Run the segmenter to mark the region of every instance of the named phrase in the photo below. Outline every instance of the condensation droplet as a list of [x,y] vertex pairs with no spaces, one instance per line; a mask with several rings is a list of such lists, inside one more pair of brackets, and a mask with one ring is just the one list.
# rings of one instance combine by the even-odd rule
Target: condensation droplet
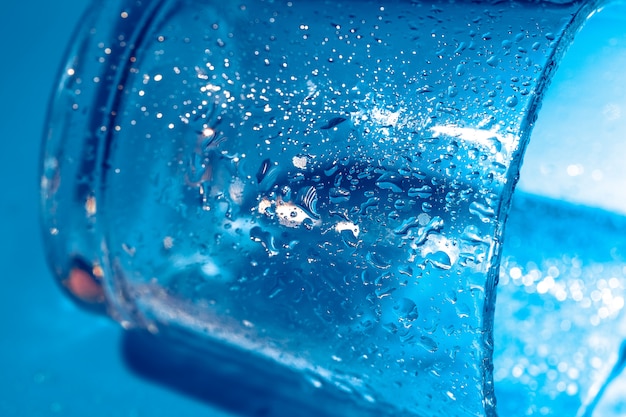
[[250,239],[261,244],[267,252],[269,256],[273,256],[278,255],[279,251],[275,246],[274,238],[270,232],[264,231],[258,226],[254,226],[250,231]]
[[432,338],[425,336],[421,336],[418,342],[416,343],[427,351],[433,353],[437,351],[438,349],[438,344]]
[[443,251],[438,251],[433,253],[426,256],[427,261],[434,266],[440,269],[447,270],[452,267],[452,262],[449,255]]
[[433,191],[431,186],[427,185],[425,185],[421,187],[414,187],[409,189],[407,193],[409,197],[415,198],[416,197],[425,199],[431,197]]
[[487,223],[493,220],[495,216],[495,212],[494,209],[486,205],[474,201],[470,204],[469,209],[470,214],[478,216],[483,223]]
[[518,104],[518,100],[517,96],[513,95],[506,98],[506,105],[511,108],[516,106]]

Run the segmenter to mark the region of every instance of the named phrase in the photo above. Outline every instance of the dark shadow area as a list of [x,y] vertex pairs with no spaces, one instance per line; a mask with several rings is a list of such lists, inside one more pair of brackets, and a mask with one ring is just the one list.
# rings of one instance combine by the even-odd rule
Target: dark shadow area
[[267,360],[242,351],[237,352],[203,341],[201,347],[196,346],[199,338],[190,335],[158,336],[139,330],[125,332],[122,344],[123,357],[130,369],[144,378],[236,415],[252,417],[379,417],[387,415],[389,408],[380,403],[373,403],[361,400],[354,394],[340,389],[333,385],[274,364]]

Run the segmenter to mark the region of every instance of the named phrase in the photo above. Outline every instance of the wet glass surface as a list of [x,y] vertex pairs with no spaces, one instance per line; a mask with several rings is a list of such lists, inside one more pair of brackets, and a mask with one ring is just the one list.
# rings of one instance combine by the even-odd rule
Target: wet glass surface
[[[284,265],[285,260],[284,257],[288,256],[290,242],[294,240],[289,234],[290,230],[296,228],[292,226],[298,226],[299,230],[306,232],[315,232],[317,227],[319,231],[320,225],[316,222],[327,221],[336,217],[335,222],[333,219],[332,227],[326,227],[330,233],[336,233],[336,237],[337,245],[330,248],[329,253],[333,256],[340,256],[340,250],[349,250],[356,247],[362,239],[359,239],[359,235],[363,232],[360,225],[358,229],[356,222],[341,216],[341,209],[338,214],[331,214],[329,209],[330,203],[322,204],[320,200],[328,201],[340,208],[349,201],[354,201],[358,190],[351,190],[349,186],[344,189],[341,186],[341,181],[345,181],[349,182],[348,178],[351,174],[350,169],[360,170],[360,166],[366,166],[366,163],[358,164],[348,164],[344,165],[338,164],[333,165],[332,163],[327,167],[321,165],[316,166],[316,158],[311,158],[312,153],[304,153],[298,154],[282,156],[278,164],[270,158],[259,157],[256,163],[250,163],[249,166],[241,168],[243,170],[242,178],[249,179],[254,183],[256,183],[255,187],[262,189],[267,186],[268,190],[264,191],[268,196],[258,199],[254,199],[254,204],[248,204],[247,209],[252,208],[255,210],[246,210],[246,216],[253,217],[256,223],[252,223],[245,229],[247,245],[259,254],[259,258],[267,258],[264,262],[276,263],[277,259],[282,259]],[[429,214],[439,209],[436,207],[427,207],[424,211],[424,207],[420,207],[425,215],[420,220],[419,216],[412,220],[410,216],[401,217],[405,206],[410,203],[404,202],[398,202],[398,198],[394,198],[396,194],[406,193],[407,197],[414,199],[424,198],[419,194],[437,193],[436,188],[434,192],[431,185],[427,185],[432,188],[429,191],[422,182],[418,177],[414,180],[419,183],[413,184],[409,183],[403,175],[401,171],[398,175],[399,170],[394,167],[391,173],[385,177],[386,172],[374,172],[371,179],[364,175],[360,180],[370,181],[370,188],[375,190],[372,196],[365,195],[369,191],[362,191],[363,196],[358,196],[358,204],[356,204],[359,210],[363,210],[364,215],[368,217],[368,200],[373,207],[374,203],[381,204],[380,201],[389,206],[389,210],[385,210],[386,214],[395,211],[400,213],[398,217],[382,220],[388,222],[394,222],[392,238],[402,242],[404,236],[409,235],[413,241],[419,243],[421,239],[426,239],[434,234],[438,234],[442,226],[448,218],[441,215]],[[223,212],[219,212],[220,202],[220,198],[225,198],[222,195],[212,199],[205,196],[214,197],[210,193],[211,190],[206,191],[202,188],[202,184],[206,181],[205,175],[207,175],[205,167],[202,167],[203,159],[207,157],[203,151],[199,152],[191,145],[188,153],[188,157],[184,159],[182,171],[187,175],[184,175],[191,185],[187,189],[188,195],[187,197],[202,208],[204,213],[208,207],[214,211],[208,215],[202,214],[208,219],[213,219],[206,222],[212,224],[205,226],[208,230],[201,229],[203,233],[211,233],[212,236],[216,235],[211,228],[218,226],[224,227],[224,223],[219,223],[215,218],[225,217],[226,213],[226,208]],[[554,267],[561,271],[577,265],[575,262],[567,266],[559,264],[555,265],[539,265],[534,269],[527,263],[525,253],[518,253],[516,260],[505,264],[506,272],[509,277],[509,282],[515,284],[515,276],[523,280],[527,276],[535,277],[535,270],[540,271],[540,275],[541,279],[537,279],[532,282],[537,284],[544,282],[544,287],[546,291],[537,289],[540,293],[549,294],[554,289],[548,284],[544,278],[548,277],[557,278],[552,275],[555,275],[554,269],[550,270],[550,267]],[[191,134],[188,136],[193,137],[192,145],[197,145],[201,148],[208,149],[209,158],[214,158],[220,160],[224,159],[220,156],[214,156],[214,149],[228,145],[228,142],[217,135],[215,130],[210,126],[205,127],[202,119],[199,119],[203,122],[200,124],[201,128],[197,129],[190,128]],[[207,277],[220,278],[218,284],[224,286],[228,278],[220,277],[215,273],[216,269],[214,261],[210,262],[203,258],[202,259],[196,258],[189,261],[189,254],[183,254],[180,262],[188,272],[190,271],[203,279]],[[47,387],[51,385],[48,383],[58,377],[67,381],[67,386],[80,380],[82,374],[77,372],[74,379],[69,377],[71,373],[61,377],[61,371],[55,372],[52,365],[40,365],[39,370],[32,373],[32,380],[36,390],[42,387]],[[298,190],[291,190],[290,199],[285,198],[288,193],[280,189],[276,193],[272,194],[269,190],[275,184],[279,182],[281,173],[277,167],[285,163],[290,164],[291,169],[296,173],[304,171],[303,178],[296,178],[292,180],[302,187],[294,187]],[[62,412],[71,413],[71,410],[75,410],[79,407],[80,401],[68,401],[69,396],[52,394],[50,397],[43,396],[45,404],[39,404],[36,406],[52,412]],[[317,128],[320,131],[341,131],[342,128],[347,131],[349,136],[350,132],[357,130],[349,124],[354,122],[342,113],[338,115],[331,113],[325,120],[318,123]],[[138,395],[140,405],[131,405],[126,398],[118,398],[117,394],[105,393],[85,397],[93,399],[95,404],[106,400],[102,398],[108,398],[109,400],[116,399],[118,404],[126,404],[128,408],[123,406],[120,415],[133,415],[132,413],[139,413],[145,406],[141,400],[143,393]],[[450,270],[445,268],[451,265],[451,256],[444,250],[435,250],[425,254],[424,258],[425,262],[424,267],[429,268],[429,271],[437,271],[437,269]],[[85,320],[85,327],[90,329],[85,337],[89,340],[100,340],[107,339],[112,336],[112,331],[108,323],[101,322],[90,318]],[[560,389],[562,380],[557,378],[554,382],[554,386],[563,396],[567,396],[563,403],[563,408],[575,410],[576,405],[568,405],[568,400],[571,404],[575,404],[581,394],[579,386],[584,386],[585,382],[577,383],[577,387],[575,392],[570,386],[571,382],[567,379],[564,391]],[[391,263],[384,260],[389,259],[390,255],[382,258],[378,256],[378,253],[373,253],[370,249],[361,253],[362,265],[370,269],[386,271]],[[414,302],[412,304],[404,300],[410,297],[402,297],[402,303],[389,304],[389,312],[396,314],[392,322],[397,326],[396,322],[399,317],[397,312],[401,313],[403,318],[410,319],[415,316],[414,320],[420,319],[419,313],[412,314],[414,308],[413,304],[418,305]],[[156,241],[155,250],[164,251],[171,253],[172,250],[178,250],[178,244],[179,240],[174,239],[176,231],[175,230],[170,233],[165,233],[161,230],[162,235]],[[594,282],[595,288],[589,290],[589,296],[593,301],[593,296],[590,294],[595,290],[599,290],[601,293],[603,288],[614,289],[618,289],[619,285],[619,277],[615,274],[611,272],[611,277],[603,278],[606,282],[605,284],[599,284],[599,280]],[[189,289],[186,285],[187,277],[183,281],[179,280],[175,277],[168,277],[168,289],[175,294],[184,294],[187,296]],[[229,184],[234,184],[234,189],[228,189],[232,192],[225,199],[233,199],[242,198],[243,203],[245,195],[243,192],[244,186],[235,182],[229,182]],[[62,334],[64,330],[64,324],[75,333],[75,322],[60,321],[59,327],[54,331],[46,324],[47,330],[55,335],[50,338],[57,338],[57,334]],[[372,114],[385,120],[389,121],[389,117],[394,118],[394,111],[384,112],[385,109],[381,110],[376,107],[368,110],[370,118]],[[377,277],[373,277],[371,285],[375,296],[383,300],[390,297],[383,292],[384,288],[375,281]],[[429,336],[419,336],[420,345],[425,352],[432,350],[436,347],[436,342],[431,337],[430,340],[421,337],[429,338]],[[255,291],[267,291],[269,295],[273,294],[273,290],[276,290],[276,284],[279,278],[274,276],[270,286],[267,282],[262,283],[269,288],[261,287]],[[257,320],[249,320],[245,310],[242,310],[237,313],[242,315],[239,321],[244,324],[244,327],[251,327],[248,325],[254,325]],[[272,240],[273,235],[268,232],[268,228],[274,227],[287,229],[287,235],[282,234]],[[287,288],[276,293],[273,298],[280,296],[284,296],[291,291],[291,296],[293,297],[294,288],[289,288],[288,284],[283,283]],[[517,363],[509,365],[503,365],[503,368],[510,367],[506,370],[508,374],[515,376],[520,372],[515,367]],[[63,302],[58,303],[62,307],[68,316],[76,314],[73,307],[68,305]],[[570,365],[566,370],[564,366],[559,367],[560,363],[556,363],[556,368],[559,373],[566,373],[570,379],[572,374]],[[137,191],[139,187],[133,185],[132,181],[127,181],[126,177],[120,186]],[[126,244],[126,248],[122,256],[130,255],[136,247],[136,245]],[[220,262],[224,262],[232,264],[236,264],[236,259],[231,260],[222,256],[218,256]],[[193,410],[194,404],[181,399],[180,407],[189,407]],[[16,410],[15,405],[9,402],[5,402],[5,406],[10,410]],[[474,211],[480,213],[476,215],[480,218],[479,214],[485,212],[482,208],[474,206]],[[126,378],[133,379],[126,374],[124,368],[120,366],[119,371]],[[157,82],[155,77],[153,76],[150,81],[159,83],[166,81],[165,78],[160,78]],[[617,308],[619,301],[612,301],[607,305],[614,306],[619,310],[622,308]],[[176,396],[172,393],[172,406],[177,406]],[[228,163],[232,163],[231,155],[235,152],[227,152]],[[22,378],[25,384],[31,384],[30,376],[26,378]],[[125,210],[132,211],[132,202],[128,202],[131,206],[126,205]],[[613,317],[616,311],[609,311],[607,317]],[[554,407],[547,413],[542,414],[558,413]],[[398,335],[398,331],[392,328],[390,334]],[[265,105],[257,109],[265,114]],[[317,184],[322,184],[325,186],[320,188],[324,191],[318,191]],[[309,267],[311,270],[307,272],[309,273],[319,266],[314,265]],[[288,261],[296,265],[296,261],[300,262],[302,260],[296,259]],[[29,340],[31,339],[23,336],[15,340]],[[194,272],[194,268],[199,264],[200,272]],[[245,266],[251,269],[258,268],[258,265]],[[159,111],[150,114],[158,118]],[[555,259],[562,259],[560,254],[554,255]],[[192,288],[193,293],[197,293],[197,285]],[[310,90],[302,88],[302,92],[307,94]],[[229,168],[224,168],[216,164],[217,168],[225,169],[227,173]],[[215,291],[214,289],[208,290],[201,288],[200,294],[203,290],[211,292]],[[521,369],[522,373],[518,376],[523,376],[527,369]],[[364,284],[363,277],[359,276],[359,282]],[[169,129],[168,124],[163,124],[163,129]],[[404,272],[406,276],[406,270],[396,272],[400,275]],[[114,357],[110,359],[114,364],[117,360]],[[342,177],[337,186],[337,177]],[[617,294],[611,297],[616,299],[620,296]],[[513,406],[512,410],[518,410],[518,406]],[[307,168],[312,166],[310,175]],[[320,174],[316,174],[313,168],[317,169]],[[363,169],[361,172],[368,174],[367,170]],[[518,277],[518,272],[514,269],[518,267],[520,276]],[[111,378],[115,379],[115,374],[110,374]],[[204,113],[206,118],[211,115],[208,113]],[[383,122],[382,128],[388,128]],[[166,199],[171,196],[166,195],[162,198]],[[307,243],[314,247],[316,243]],[[597,247],[600,253],[603,247]],[[235,265],[239,268],[245,268],[241,265]],[[145,389],[149,391],[151,389],[149,385]],[[81,344],[77,342],[74,346],[77,347]],[[532,356],[530,353],[526,352],[526,356]],[[329,240],[324,238],[318,237],[324,241]],[[612,278],[616,278],[618,281],[611,281]],[[251,131],[254,131],[254,126],[251,126]],[[215,207],[219,208],[215,214]],[[114,200],[111,204],[117,205]],[[181,250],[185,251],[184,244]],[[366,273],[365,280],[369,279]],[[102,331],[97,330],[99,325]],[[332,358],[333,361],[337,362],[337,359]],[[232,204],[232,201],[227,201],[227,203]],[[441,255],[442,251],[447,256]],[[398,256],[395,252],[392,256]],[[202,281],[200,287],[205,284]],[[13,352],[13,346],[9,350]],[[23,357],[25,357],[26,353],[22,353]],[[598,288],[598,285],[603,286],[602,288]],[[455,310],[454,315],[459,313]],[[125,248],[121,243],[119,246]],[[521,285],[526,286],[523,281]],[[28,352],[28,350],[24,350],[21,352]],[[48,389],[50,393],[51,388],[43,388]],[[155,75],[162,75],[160,72]],[[332,192],[333,188],[338,189]],[[91,402],[85,399],[84,402]],[[204,129],[212,129],[212,131],[206,130]],[[314,176],[319,175],[319,179]],[[517,282],[517,287],[521,286]],[[111,351],[115,351],[114,346]],[[292,216],[293,211],[296,215]],[[173,239],[167,239],[168,236]],[[313,239],[309,242],[315,242]],[[600,295],[602,301],[603,295]],[[338,356],[339,360],[343,358]],[[69,367],[71,364],[65,364]],[[163,114],[160,119],[164,118]],[[242,189],[236,188],[241,186]],[[139,82],[143,83],[143,79]],[[276,94],[275,90],[272,94]],[[262,181],[266,181],[265,185]],[[540,206],[537,210],[541,210]],[[128,218],[125,220],[133,220]],[[290,270],[294,270],[292,266]],[[303,273],[307,273],[306,269]],[[310,152],[310,147],[307,151]],[[328,183],[323,182],[328,180]],[[532,257],[532,254],[527,256]],[[544,271],[544,266],[547,268]],[[376,293],[377,290],[381,293]],[[93,324],[98,322],[98,325]],[[214,175],[212,171],[210,174]],[[379,199],[377,202],[375,198]],[[73,339],[66,339],[70,341]],[[99,363],[101,367],[102,362]],[[496,379],[498,374],[496,372]],[[567,398],[574,398],[569,400]],[[374,118],[378,123],[379,121]],[[514,272],[511,274],[512,269]],[[173,215],[177,215],[175,212]],[[522,231],[526,230],[522,228]],[[312,309],[315,307],[312,305]],[[82,367],[84,367],[84,361]],[[319,254],[314,255],[319,256]]]

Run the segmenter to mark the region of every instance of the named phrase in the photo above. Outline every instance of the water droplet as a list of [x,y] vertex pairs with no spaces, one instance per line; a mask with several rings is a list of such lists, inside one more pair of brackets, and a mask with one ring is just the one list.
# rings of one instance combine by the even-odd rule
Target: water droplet
[[374,281],[371,277],[371,273],[366,268],[361,274],[361,280],[364,285],[369,285],[374,283]]
[[494,219],[495,213],[494,209],[486,205],[474,201],[470,204],[469,208],[469,212],[473,215],[478,216],[483,223],[488,223]]
[[465,228],[461,237],[463,240],[474,243],[480,243],[484,242],[484,238],[481,237],[479,229],[474,225],[470,225]]
[[347,119],[343,117],[335,117],[330,119],[327,123],[323,125],[320,129],[325,130],[327,130],[337,126],[338,125],[346,121]]
[[402,188],[401,188],[397,185],[391,182],[376,182],[376,185],[380,188],[385,190],[389,190],[393,192],[398,193],[402,192]]
[[405,235],[412,228],[419,226],[418,218],[416,217],[411,217],[407,219],[399,226],[399,227],[394,230],[394,233],[400,235]]
[[357,247],[360,241],[353,231],[347,229],[340,231],[340,235],[344,244],[348,247],[353,248]]
[[335,174],[339,168],[339,164],[335,161],[333,161],[332,165],[325,169],[324,170],[324,174],[329,177]]
[[413,277],[413,270],[410,265],[406,265],[405,264],[398,266],[397,270],[400,274],[405,275],[409,277]]
[[329,199],[332,203],[337,204],[348,201],[350,198],[350,191],[346,189],[336,187],[338,188],[331,188],[329,191]]
[[455,308],[457,315],[461,319],[470,317],[471,308],[465,303],[461,303],[456,305]]
[[389,279],[389,275],[383,275],[384,280],[378,278],[376,284],[377,284],[375,292],[376,296],[380,299],[390,296],[396,289],[393,285],[392,287],[393,280]]
[[426,336],[421,336],[418,342],[416,343],[427,351],[433,353],[437,351],[438,350],[438,346],[436,342],[431,338]]
[[285,202],[289,202],[291,199],[291,187],[287,186],[289,185],[285,185],[281,188],[282,200]]
[[379,199],[380,198],[375,197],[371,197],[365,202],[361,204],[360,208],[360,212],[362,215],[366,215],[368,210],[368,209],[372,209],[378,205]]
[[426,260],[434,266],[440,269],[447,270],[452,267],[452,262],[449,255],[443,251],[437,251],[426,256]]
[[416,304],[410,299],[406,298],[402,298],[394,304],[393,309],[395,313],[398,318],[404,321],[414,321],[419,316]]
[[268,232],[263,230],[258,226],[254,226],[250,231],[250,239],[261,244],[265,249],[270,256],[278,255],[279,252],[275,246],[274,237]]
[[513,95],[511,96],[509,96],[506,100],[506,105],[509,107],[514,107],[518,104],[518,100],[517,96]]
[[426,199],[431,197],[433,191],[431,186],[427,185],[425,185],[421,187],[414,187],[409,189],[407,193],[409,197],[416,198],[414,197]]
[[406,200],[402,199],[397,199],[394,203],[394,208],[397,210],[402,211],[406,210],[409,206]]
[[280,171],[277,165],[271,163],[270,159],[265,159],[262,163],[258,171],[257,170],[256,178],[259,185],[259,189],[262,191],[266,191],[270,189],[276,183]]
[[393,322],[390,322],[382,324],[382,328],[388,332],[392,334],[393,334],[397,333],[398,328],[396,324]]
[[266,175],[271,166],[271,162],[269,158],[268,158],[264,160],[263,160],[261,165],[258,170],[256,175],[257,181],[257,183],[261,183],[263,179]]
[[[413,240],[413,245],[418,246],[423,245],[426,241],[431,233],[437,232],[443,227],[444,223],[443,219],[435,215],[425,226],[419,228]],[[397,234],[407,234],[409,230],[419,225],[420,223],[420,216],[416,217],[418,218],[412,217],[403,223],[399,228],[394,231]]]
[[379,254],[375,252],[368,252],[367,256],[366,254],[366,259],[370,265],[374,266],[374,267],[379,269],[384,270],[388,269],[390,267],[390,263],[386,262],[384,258]]
[[309,186],[301,189],[297,194],[297,199],[298,205],[302,207],[307,214],[312,218],[319,219],[320,215],[317,211],[317,203],[318,199],[316,190],[314,186]]
[[323,385],[323,384],[317,376],[308,375],[307,379],[310,384],[315,388],[318,389],[322,387]]

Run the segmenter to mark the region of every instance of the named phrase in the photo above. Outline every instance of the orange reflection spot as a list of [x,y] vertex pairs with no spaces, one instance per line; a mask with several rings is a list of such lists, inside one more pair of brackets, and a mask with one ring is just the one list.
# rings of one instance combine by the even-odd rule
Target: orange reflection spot
[[92,271],[93,275],[99,279],[102,279],[104,275],[104,271],[103,271],[102,267],[96,264],[96,265],[93,266]]
[[95,197],[91,196],[92,197],[88,197],[85,203],[85,209],[86,211],[88,216],[92,216],[96,214],[97,208],[96,201]]
[[73,268],[68,277],[64,282],[64,284],[72,294],[79,298],[79,299],[88,303],[100,303],[104,301],[104,292],[101,285],[94,278],[91,274],[80,268]]

